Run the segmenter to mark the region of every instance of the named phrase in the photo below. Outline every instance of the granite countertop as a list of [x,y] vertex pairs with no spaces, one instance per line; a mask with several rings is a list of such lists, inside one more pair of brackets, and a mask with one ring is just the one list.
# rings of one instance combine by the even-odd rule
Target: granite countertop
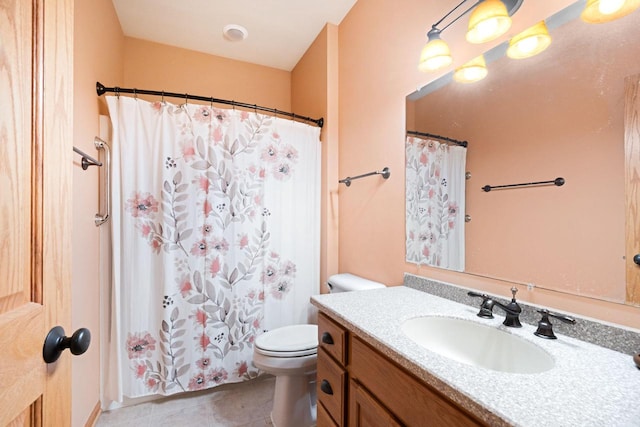
[[[558,340],[547,340],[534,336],[535,327],[525,324],[520,328],[503,327],[499,308],[494,309],[495,319],[483,319],[476,317],[478,309],[403,286],[388,288],[312,296],[312,303],[322,311],[339,321],[372,346],[479,418],[492,425],[541,426],[640,426],[640,370],[635,367],[631,356],[556,333]],[[425,349],[404,335],[399,328],[405,320],[421,316],[446,316],[469,320],[502,329],[530,341],[548,352],[555,360],[555,367],[543,373],[519,374],[498,372],[457,362]]]

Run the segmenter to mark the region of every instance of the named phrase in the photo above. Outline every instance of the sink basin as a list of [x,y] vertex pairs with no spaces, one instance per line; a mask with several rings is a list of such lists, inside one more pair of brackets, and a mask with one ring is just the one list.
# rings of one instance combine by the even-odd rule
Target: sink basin
[[404,322],[401,326],[402,332],[413,341],[427,349],[441,355],[459,362],[496,371],[511,373],[528,374],[544,372],[554,367],[555,362],[551,355],[536,345],[520,337],[490,326],[467,320],[448,317],[429,316],[410,319]]

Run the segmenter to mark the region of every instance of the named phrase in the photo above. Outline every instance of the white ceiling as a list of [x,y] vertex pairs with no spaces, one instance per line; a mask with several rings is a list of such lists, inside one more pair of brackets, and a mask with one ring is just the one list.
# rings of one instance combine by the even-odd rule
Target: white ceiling
[[[297,63],[327,22],[338,25],[357,0],[112,0],[125,36],[141,39],[290,71]],[[228,24],[238,24],[245,27],[250,35],[243,41],[232,42],[225,39],[222,33],[223,27]]]

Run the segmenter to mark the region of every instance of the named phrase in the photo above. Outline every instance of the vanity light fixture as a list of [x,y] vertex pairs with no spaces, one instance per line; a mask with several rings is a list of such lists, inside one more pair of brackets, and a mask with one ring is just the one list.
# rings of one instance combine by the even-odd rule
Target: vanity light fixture
[[640,0],[588,0],[584,10],[581,15],[582,20],[588,23],[605,23],[623,17],[640,7]]
[[453,77],[454,80],[460,83],[472,83],[484,79],[488,73],[485,60],[484,55],[480,55],[455,70]]
[[545,50],[551,44],[551,37],[544,21],[540,21],[540,22],[510,39],[508,48],[506,53],[509,58],[516,59],[521,59],[534,56]]
[[427,35],[428,40],[421,52],[418,67],[420,71],[433,71],[450,65],[453,60],[450,50],[446,42],[440,38],[442,32],[459,19],[472,11],[467,34],[467,40],[476,43],[492,40],[507,31],[511,24],[510,16],[518,10],[524,0],[474,0],[472,5],[460,13],[444,26],[439,27],[444,21],[469,0],[463,0],[432,26]]
[[505,3],[501,0],[481,0],[470,16],[466,38],[468,42],[477,44],[487,42],[492,40],[507,32],[511,25],[511,20]]
[[450,50],[446,42],[443,41],[440,37],[440,30],[433,28],[428,33],[428,41],[421,53],[418,69],[423,72],[436,70],[447,66],[452,63],[452,58]]

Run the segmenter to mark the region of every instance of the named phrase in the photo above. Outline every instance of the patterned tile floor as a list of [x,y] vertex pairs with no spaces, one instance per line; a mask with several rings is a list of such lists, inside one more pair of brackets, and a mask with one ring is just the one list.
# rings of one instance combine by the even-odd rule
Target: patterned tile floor
[[275,381],[275,377],[266,377],[242,383],[224,385],[213,389],[200,392],[189,393],[176,397],[172,397],[102,413],[97,422],[95,427],[119,427],[123,426],[150,427],[170,426],[175,427],[189,426],[208,427],[271,427],[270,414]]

